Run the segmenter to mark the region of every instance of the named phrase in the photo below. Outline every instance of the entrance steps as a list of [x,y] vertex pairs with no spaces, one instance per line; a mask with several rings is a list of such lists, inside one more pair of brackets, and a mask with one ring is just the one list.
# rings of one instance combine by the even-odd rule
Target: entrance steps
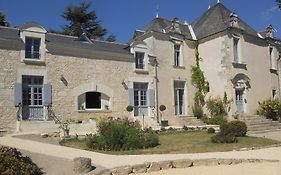
[[267,119],[263,116],[255,115],[250,115],[252,116],[246,115],[248,116],[240,116],[239,119],[240,120],[245,122],[247,126],[249,134],[250,133],[259,133],[272,132],[276,131],[281,130],[281,123],[278,121],[272,121],[271,119]]
[[176,117],[175,120],[176,124],[180,126],[201,126],[206,125],[202,120],[195,118],[197,117],[187,116],[179,116],[181,117]]
[[144,118],[141,116],[136,116],[135,119],[139,122],[142,127],[147,128],[151,127],[154,130],[160,130],[161,127],[157,122],[156,118],[148,117],[150,116],[145,116]]

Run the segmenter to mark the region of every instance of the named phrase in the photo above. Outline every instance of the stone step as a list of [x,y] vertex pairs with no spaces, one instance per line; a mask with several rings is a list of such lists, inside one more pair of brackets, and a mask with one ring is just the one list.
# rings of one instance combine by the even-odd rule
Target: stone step
[[269,130],[261,130],[253,131],[249,131],[246,133],[250,134],[254,134],[265,133],[272,132],[281,131],[281,129],[271,129]]
[[258,130],[264,130],[273,129],[277,129],[281,128],[281,126],[280,125],[274,126],[270,125],[272,126],[263,126],[259,125],[261,126],[249,126],[248,127],[247,126],[248,130],[253,130],[251,131]]
[[248,132],[251,133],[259,133],[268,132],[272,131],[281,130],[281,123],[278,122],[280,121],[273,121],[269,119],[267,119],[263,116],[254,115],[252,116],[245,116],[239,117],[239,119],[247,124]]

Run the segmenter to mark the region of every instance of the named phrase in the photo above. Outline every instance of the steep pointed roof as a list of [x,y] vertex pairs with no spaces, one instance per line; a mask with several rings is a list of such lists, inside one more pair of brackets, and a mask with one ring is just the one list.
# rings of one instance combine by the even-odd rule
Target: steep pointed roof
[[[197,38],[200,39],[214,34],[225,30],[230,27],[230,14],[233,13],[233,12],[220,3],[217,3],[217,4],[209,9],[201,16],[194,21],[192,25],[194,31]],[[252,35],[257,36],[257,32],[242,20],[239,17],[238,24],[239,24],[239,28],[243,30],[247,33]]]
[[[161,32],[162,34],[163,30],[169,29],[173,24],[173,20],[170,20],[158,17],[158,18],[153,19],[148,25],[144,27],[143,31],[147,32],[152,31]],[[185,36],[186,39],[192,39],[192,38],[188,25],[178,22],[179,30],[181,35]]]

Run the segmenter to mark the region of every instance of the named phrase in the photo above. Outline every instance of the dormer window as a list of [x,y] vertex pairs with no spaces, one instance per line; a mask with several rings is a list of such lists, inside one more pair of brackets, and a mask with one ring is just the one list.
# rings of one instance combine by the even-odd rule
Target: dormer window
[[26,37],[25,40],[25,58],[32,59],[40,59],[40,46],[41,40],[40,38],[36,38]]
[[181,55],[180,51],[180,47],[182,47],[178,44],[175,44],[174,47],[174,66],[178,67],[181,66],[180,55]]
[[146,55],[142,52],[135,52],[135,63],[136,69],[145,69],[144,55]]

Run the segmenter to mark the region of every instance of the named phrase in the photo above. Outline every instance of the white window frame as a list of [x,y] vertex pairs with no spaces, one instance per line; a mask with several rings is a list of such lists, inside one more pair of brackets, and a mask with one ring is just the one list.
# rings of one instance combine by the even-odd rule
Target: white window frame
[[269,57],[270,65],[270,69],[275,70],[276,70],[276,65],[275,61],[274,48],[270,46],[269,49]]
[[181,52],[181,46],[182,48],[181,44],[174,44],[174,65],[175,67],[179,67],[182,66],[182,62],[181,57],[182,53]]
[[[139,69],[144,70],[146,69],[145,60],[145,52],[136,51],[135,54],[135,69]],[[138,57],[138,55],[142,55],[142,57]],[[142,63],[141,61],[142,59]]]
[[[40,60],[41,54],[40,50],[41,44],[41,38],[29,37],[25,37],[25,59],[31,59]],[[30,49],[31,54],[30,52],[31,57],[27,57],[27,51],[30,51],[28,50],[27,49],[27,40],[30,39],[31,43],[30,42],[31,48],[30,47],[31,51]],[[39,40],[39,46],[38,51],[36,50],[35,52],[35,40]],[[36,57],[36,54],[38,54],[38,57]]]
[[242,63],[241,58],[241,53],[240,55],[241,51],[241,38],[237,36],[233,36],[233,59],[234,63]]
[[[180,81],[176,80],[173,82],[174,94],[174,105],[175,115],[178,116],[186,115],[186,109],[187,111],[186,106],[186,82],[184,81]],[[183,90],[183,94],[182,105],[183,106],[182,113],[179,113],[180,109],[180,105],[175,105],[180,103],[179,94],[181,90]],[[178,87],[176,86],[177,82],[179,85],[179,83],[183,83],[183,87]]]

